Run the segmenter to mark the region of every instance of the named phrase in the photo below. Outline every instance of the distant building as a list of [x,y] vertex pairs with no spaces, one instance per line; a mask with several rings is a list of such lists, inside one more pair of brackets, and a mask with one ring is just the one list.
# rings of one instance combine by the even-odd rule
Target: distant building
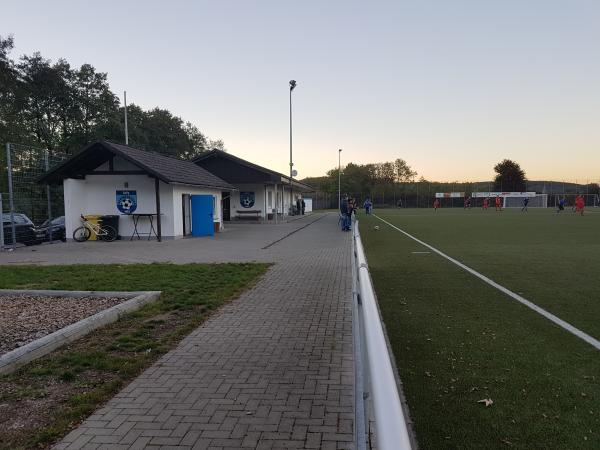
[[292,181],[291,190],[288,176],[260,166],[220,150],[212,150],[194,159],[194,163],[237,188],[230,196],[223,195],[223,220],[227,221],[255,216],[264,219],[272,219],[275,213],[285,216],[290,214],[292,204],[295,208],[297,198],[315,190],[310,186],[295,180]]

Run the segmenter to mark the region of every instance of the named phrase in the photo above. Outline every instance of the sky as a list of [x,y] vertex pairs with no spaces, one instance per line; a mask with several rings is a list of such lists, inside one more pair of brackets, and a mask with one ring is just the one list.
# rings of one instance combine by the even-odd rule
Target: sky
[[73,65],[89,63],[108,75],[112,91],[145,108],[163,107],[198,126],[209,138],[223,139],[230,153],[285,173],[289,171],[289,79],[299,83],[293,93],[293,160],[299,178],[323,175],[338,164],[338,148],[342,148],[342,164],[380,162],[403,158],[427,180],[450,181],[488,180],[493,176],[493,166],[505,157],[518,161],[530,179],[583,180],[600,181],[600,0],[542,0],[294,1],[190,1],[113,1],[93,2],[55,0],[51,1],[3,2],[0,17],[0,35],[15,37],[14,57],[38,51],[51,60],[63,57]]

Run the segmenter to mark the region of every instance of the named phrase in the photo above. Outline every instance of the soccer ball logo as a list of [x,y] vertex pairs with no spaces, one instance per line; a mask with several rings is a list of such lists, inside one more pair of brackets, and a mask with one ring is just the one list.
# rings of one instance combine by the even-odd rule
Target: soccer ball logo
[[129,211],[133,205],[133,204],[132,200],[128,197],[126,197],[121,199],[120,204],[121,208],[126,211]]
[[251,208],[255,203],[255,193],[253,192],[240,192],[240,205],[244,208]]
[[130,214],[134,212],[137,208],[137,195],[136,191],[116,191],[116,206],[118,210],[122,213],[126,214]]

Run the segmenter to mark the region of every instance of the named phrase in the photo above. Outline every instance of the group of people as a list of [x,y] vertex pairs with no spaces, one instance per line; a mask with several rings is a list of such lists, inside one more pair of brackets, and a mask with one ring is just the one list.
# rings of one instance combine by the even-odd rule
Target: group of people
[[[578,195],[575,199],[575,203],[573,206],[574,212],[583,216],[583,211],[585,208],[585,200],[582,195]],[[560,201],[559,203],[559,209],[556,210],[557,214],[561,211],[560,206]],[[564,206],[565,206],[563,203],[563,208],[561,209],[565,209]]]
[[356,215],[357,205],[356,200],[353,198],[345,196],[340,203],[340,219],[342,231],[350,231],[352,222],[352,214]]
[[[341,200],[340,211],[341,215],[340,220],[343,231],[351,231],[352,215],[356,215],[357,207],[356,199],[346,196]],[[573,207],[573,211],[583,216],[585,207],[585,198],[581,195],[577,195]],[[366,215],[372,214],[373,204],[369,197],[363,202],[363,207]],[[503,197],[497,195],[494,200],[495,211],[502,211],[503,207]],[[567,202],[563,196],[559,201],[557,205],[557,214],[564,210]],[[522,199],[521,212],[528,212],[528,207],[530,200],[527,196]],[[483,198],[482,207],[483,210],[488,210],[492,201],[490,197]],[[472,199],[470,196],[464,198],[464,209],[470,209],[472,205]],[[439,198],[436,198],[433,203],[433,208],[436,213],[441,206],[441,202]],[[304,207],[301,212],[304,213]]]
[[[585,207],[585,198],[581,195],[577,195],[573,207],[573,212],[583,215]],[[494,200],[495,211],[502,211],[503,203],[502,197],[496,196]],[[564,210],[567,204],[566,198],[562,197],[557,204],[557,214]],[[522,199],[521,212],[528,212],[528,207],[530,200],[528,196]],[[482,208],[484,210],[488,210],[490,206],[491,198],[489,197],[483,199]],[[465,197],[464,204],[464,209],[470,209],[472,201],[471,197]],[[435,198],[433,205],[434,211],[437,211],[441,206],[441,202],[439,198]]]
[[[340,217],[341,227],[343,231],[350,231],[352,222],[352,215],[356,216],[358,205],[356,199],[348,196],[344,196],[341,200],[340,205]],[[368,198],[363,202],[363,207],[365,210],[365,214],[370,215],[373,208],[373,204],[370,198]]]
[[[502,211],[502,199],[500,196],[496,196],[494,200],[494,203],[495,211]],[[490,196],[483,199],[482,208],[484,210],[488,210],[490,206],[491,200]]]
[[[496,211],[502,211],[502,199],[499,195],[495,199],[495,207]],[[472,199],[470,196],[465,198],[464,203],[464,209],[470,209],[472,205]],[[482,210],[488,210],[491,199],[488,197],[483,199]],[[441,202],[439,198],[434,199],[433,207],[435,212],[441,207]],[[525,206],[526,208],[526,203]]]

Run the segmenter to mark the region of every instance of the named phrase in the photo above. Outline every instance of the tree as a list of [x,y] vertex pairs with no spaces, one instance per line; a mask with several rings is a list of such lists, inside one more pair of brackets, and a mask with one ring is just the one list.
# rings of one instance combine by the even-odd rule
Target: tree
[[208,147],[210,150],[214,150],[214,149],[223,151],[227,151],[223,140],[217,139],[219,140],[209,140]]
[[586,193],[591,194],[599,195],[600,193],[600,185],[597,183],[590,183],[586,185]]
[[401,183],[406,182],[410,182],[414,181],[414,178],[418,175],[417,172],[412,170],[405,160],[399,158],[395,160],[394,165],[396,181]]
[[0,35],[0,138],[4,137],[3,143],[7,141],[12,140],[14,135],[18,135],[22,133],[22,129],[16,113],[15,100],[17,96],[18,86],[18,78],[17,71],[14,64],[9,55],[14,45],[14,41],[12,37],[4,38]]
[[520,167],[518,163],[508,159],[504,159],[493,168],[496,174],[494,181],[494,190],[501,191],[522,192],[526,190],[526,179],[525,172]]
[[70,93],[72,97],[72,119],[76,119],[72,125],[71,142],[65,137],[64,144],[66,148],[76,150],[81,143],[95,140],[101,137],[99,132],[106,129],[112,117],[119,112],[119,99],[110,91],[106,73],[97,72],[94,67],[88,64],[84,64],[78,69],[72,71],[70,87]]
[[[79,68],[73,67],[63,58],[54,63],[38,53],[21,57],[17,63],[9,57],[14,44],[12,36],[6,38],[0,37],[0,143],[16,142],[72,154],[93,140],[104,139],[124,143],[124,110],[120,106],[118,97],[110,90],[107,73],[98,72],[91,64],[84,64]],[[209,140],[197,127],[166,110],[158,107],[147,111],[133,104],[128,107],[129,142],[132,146],[160,152],[187,159],[191,159],[203,152],[213,148],[226,149],[222,140]]]
[[190,150],[180,156],[185,159],[192,159],[204,152],[208,151],[208,141],[206,137],[196,126],[189,122],[186,122],[183,128],[187,136],[188,140],[190,144]]
[[396,177],[395,172],[394,163],[390,162],[383,163],[378,163],[374,166],[376,167],[375,174],[376,176],[375,181],[377,185],[388,186],[393,185]]

